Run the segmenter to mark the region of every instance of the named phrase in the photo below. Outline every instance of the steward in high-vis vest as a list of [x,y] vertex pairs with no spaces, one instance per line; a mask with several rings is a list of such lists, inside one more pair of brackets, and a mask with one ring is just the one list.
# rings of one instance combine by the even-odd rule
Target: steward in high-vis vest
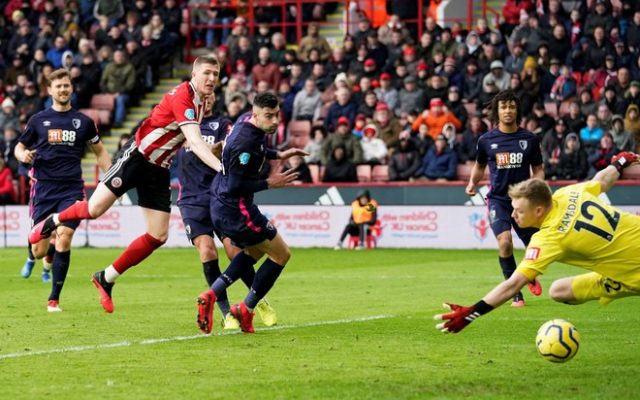
[[369,190],[363,190],[358,193],[356,199],[351,203],[352,212],[348,223],[343,231],[335,249],[340,249],[347,235],[355,236],[359,236],[359,244],[358,249],[363,249],[365,246],[366,239],[371,227],[377,222],[377,209],[378,205],[376,200],[372,199]]

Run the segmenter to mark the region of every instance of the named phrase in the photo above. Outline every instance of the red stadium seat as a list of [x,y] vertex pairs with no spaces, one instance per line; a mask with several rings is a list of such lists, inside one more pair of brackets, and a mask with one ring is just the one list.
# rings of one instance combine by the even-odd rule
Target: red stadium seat
[[458,164],[456,170],[456,179],[462,181],[469,181],[470,175],[471,177],[472,164],[468,164],[464,163],[466,164]]
[[312,179],[312,183],[316,184],[321,182],[320,170],[320,166],[316,164],[310,164],[308,165],[310,172],[310,174]]
[[389,176],[388,165],[377,165],[373,167],[372,174],[372,181],[377,182],[384,182],[389,181]]
[[558,117],[558,108],[557,103],[553,102],[544,102],[544,107],[546,114],[555,119],[556,118]]
[[357,165],[357,171],[358,181],[361,182],[370,182],[372,179],[372,169],[370,165],[365,164],[363,165]]
[[91,108],[96,108],[94,109],[113,111],[115,107],[115,95],[111,94],[103,93],[101,94],[96,94],[92,96],[91,103]]
[[100,110],[88,108],[90,109],[81,109],[78,111],[84,114],[93,120],[96,126],[100,126],[101,124],[101,120],[99,112],[99,111]]

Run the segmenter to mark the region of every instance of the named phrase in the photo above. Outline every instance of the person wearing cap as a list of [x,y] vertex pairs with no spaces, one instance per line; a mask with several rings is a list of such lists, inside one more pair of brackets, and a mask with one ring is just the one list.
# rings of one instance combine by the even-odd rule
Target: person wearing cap
[[372,58],[366,58],[364,62],[363,63],[363,74],[366,76],[372,77],[376,75],[377,75],[377,66],[376,61]]
[[330,58],[332,51],[331,47],[325,38],[319,34],[319,28],[316,22],[311,22],[307,28],[307,35],[302,38],[298,46],[298,58],[305,62],[308,60],[308,54],[311,49],[314,48],[318,49],[320,53],[320,58],[322,61],[326,61]]
[[508,89],[510,85],[510,75],[504,70],[503,63],[499,60],[493,60],[490,65],[490,71],[484,77],[482,83],[482,93],[484,98],[487,99],[501,91]]
[[452,123],[457,130],[461,130],[463,125],[459,119],[450,111],[446,109],[444,101],[440,98],[432,98],[429,103],[429,108],[422,113],[412,124],[412,128],[415,132],[419,130],[419,126],[423,123],[427,125],[429,134],[434,140],[440,134],[447,123]]
[[382,72],[379,79],[380,86],[374,90],[377,97],[380,102],[384,102],[392,110],[394,110],[397,104],[398,100],[398,91],[392,86],[391,79],[391,75],[387,72]]
[[362,139],[363,137],[363,132],[364,128],[367,124],[367,117],[363,114],[358,114],[356,117],[352,131],[352,134],[358,138],[358,139]]
[[399,134],[399,142],[389,159],[389,177],[390,181],[408,181],[414,177],[421,165],[421,158],[414,141],[411,137],[410,129],[406,129]]
[[423,89],[419,88],[418,89],[416,77],[409,75],[402,80],[403,86],[398,95],[398,103],[394,111],[396,116],[400,116],[408,113],[413,110],[420,110],[424,109],[426,98]]
[[331,104],[324,122],[325,129],[329,132],[333,132],[336,130],[338,118],[345,116],[348,121],[353,121],[357,113],[357,105],[352,101],[350,89],[345,88],[336,89],[335,95],[336,101]]
[[4,129],[10,127],[16,130],[16,131],[20,129],[20,124],[18,115],[16,109],[15,102],[11,99],[13,98],[6,96],[0,105],[0,129]]
[[435,139],[435,144],[426,153],[422,161],[422,165],[418,172],[418,176],[427,178],[429,180],[446,181],[456,179],[457,155],[450,147],[449,149],[447,138],[442,134],[438,134]]
[[328,136],[323,142],[321,160],[323,165],[327,165],[331,158],[336,147],[342,146],[344,152],[344,158],[348,160],[355,165],[362,162],[362,148],[357,137],[351,133],[351,128],[352,124],[350,119],[344,116],[338,117],[336,131]]
[[[476,160],[472,168],[471,175],[465,191],[468,196],[477,196],[476,186],[483,178],[485,170],[488,164],[491,188],[487,196],[487,200],[492,230],[498,242],[499,263],[505,279],[509,278],[516,269],[516,262],[513,253],[513,241],[511,230],[515,229],[518,236],[526,246],[534,233],[535,229],[521,229],[512,217],[513,209],[508,193],[509,187],[532,177],[544,179],[544,169],[539,137],[519,126],[522,115],[518,99],[513,91],[507,90],[501,92],[492,99],[490,115],[492,121],[498,125],[484,134],[478,140]],[[512,307],[524,307],[524,298],[519,291],[513,299]],[[538,281],[530,281],[529,289],[535,295],[540,295],[542,290]]]
[[376,107],[373,118],[378,130],[378,135],[383,141],[390,151],[397,145],[399,133],[402,129],[400,123],[393,113],[385,103],[379,102]]
[[343,243],[347,235],[358,236],[359,240],[356,250],[361,250],[365,248],[366,239],[370,232],[372,226],[376,224],[377,220],[377,212],[378,204],[376,200],[372,198],[369,190],[365,189],[358,192],[355,199],[351,204],[352,211],[349,220],[333,250],[338,250],[342,249]]
[[386,159],[388,152],[387,146],[383,140],[378,137],[378,127],[372,123],[365,126],[363,130],[363,136],[360,142],[363,154],[363,162],[367,164],[374,165],[382,164],[386,163]]

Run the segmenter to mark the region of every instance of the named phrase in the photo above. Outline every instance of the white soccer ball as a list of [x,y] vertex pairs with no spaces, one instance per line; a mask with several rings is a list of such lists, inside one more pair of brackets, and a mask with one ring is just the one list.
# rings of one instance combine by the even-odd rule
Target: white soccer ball
[[543,358],[549,361],[557,363],[563,363],[573,358],[579,349],[580,339],[580,335],[574,325],[565,320],[559,319],[556,319],[545,322],[539,329],[536,338],[536,346],[538,351]]

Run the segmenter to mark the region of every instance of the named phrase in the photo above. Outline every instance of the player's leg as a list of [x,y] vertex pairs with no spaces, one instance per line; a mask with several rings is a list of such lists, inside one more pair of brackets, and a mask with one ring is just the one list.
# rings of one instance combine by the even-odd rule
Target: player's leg
[[[513,240],[511,232],[511,207],[507,202],[491,199],[489,203],[489,216],[492,230],[498,243],[499,263],[505,280],[509,278],[515,270],[517,266],[513,253]],[[512,305],[514,307],[520,307],[524,306],[524,300],[521,292],[518,292],[514,298]]]
[[21,269],[20,273],[21,277],[26,279],[30,277],[33,269],[35,265],[35,257],[31,249],[31,245],[29,242],[28,244],[27,258],[25,261]]
[[559,279],[553,282],[549,290],[549,295],[553,300],[564,303],[574,305],[581,304],[589,301],[596,300],[603,304],[607,304],[616,299],[632,296],[636,296],[640,295],[640,291],[634,289],[622,283],[603,276],[594,272],[590,272],[585,274]]
[[54,248],[55,252],[53,258],[52,273],[53,277],[52,284],[52,289],[48,299],[48,303],[47,308],[49,312],[58,312],[63,310],[59,306],[59,298],[66,279],[70,263],[71,243],[75,230],[69,227],[63,226],[59,226],[56,231],[56,240]]
[[[527,248],[532,236],[539,230],[536,228],[520,228],[512,218],[512,225],[518,236]],[[528,282],[528,288],[531,293],[535,296],[540,296],[542,292],[542,287],[537,277],[533,282]]]
[[53,235],[49,242],[49,247],[46,254],[43,259],[42,280],[43,283],[47,283],[50,282],[51,276],[51,272],[53,265],[53,258],[56,250],[55,247],[55,235]]

